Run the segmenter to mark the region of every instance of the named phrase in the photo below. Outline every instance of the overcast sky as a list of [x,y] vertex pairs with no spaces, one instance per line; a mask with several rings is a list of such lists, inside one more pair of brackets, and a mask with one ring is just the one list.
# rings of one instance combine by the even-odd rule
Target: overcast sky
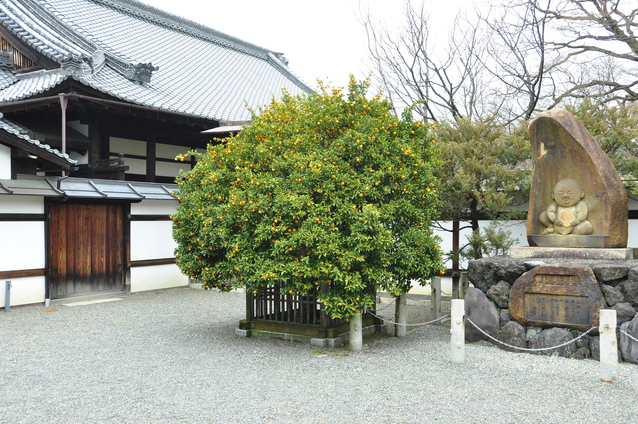
[[[335,86],[347,86],[349,73],[361,78],[367,77],[370,68],[367,63],[367,45],[365,28],[358,20],[362,10],[370,10],[373,20],[383,20],[390,29],[400,23],[404,0],[231,0],[141,0],[155,7],[197,22],[273,51],[284,53],[288,59],[290,69],[313,88],[317,79]],[[454,4],[471,3],[471,0],[425,0],[436,22],[442,23],[451,21],[456,13]]]

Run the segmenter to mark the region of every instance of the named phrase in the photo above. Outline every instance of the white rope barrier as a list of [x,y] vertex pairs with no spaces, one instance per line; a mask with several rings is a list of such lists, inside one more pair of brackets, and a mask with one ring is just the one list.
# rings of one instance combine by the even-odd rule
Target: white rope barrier
[[630,339],[638,343],[638,339],[630,335],[630,334],[623,330],[619,328],[619,331],[629,338]]
[[429,325],[442,320],[449,317],[450,316],[449,314],[441,317],[434,320],[423,323],[411,324],[398,323],[384,318],[377,315],[369,311],[367,311],[368,314],[381,320],[387,323],[395,325],[410,326],[422,326]]
[[557,349],[568,345],[574,343],[587,335],[597,327],[591,328],[576,338],[556,346],[545,348],[524,348],[512,345],[501,341],[495,338],[487,333],[466,317],[466,320],[471,324],[483,334],[489,338],[497,343],[513,349],[524,351],[534,352],[547,351]]

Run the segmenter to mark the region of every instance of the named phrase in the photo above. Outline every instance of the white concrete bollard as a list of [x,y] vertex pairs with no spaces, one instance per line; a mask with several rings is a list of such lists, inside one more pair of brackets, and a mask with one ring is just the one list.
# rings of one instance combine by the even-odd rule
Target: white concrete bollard
[[454,363],[464,363],[465,347],[465,324],[464,299],[453,299],[451,303],[451,361]]
[[617,380],[618,358],[618,347],[616,333],[617,318],[616,314],[616,310],[610,309],[601,309],[599,321],[600,343],[600,378],[602,382],[612,383]]
[[[432,282],[431,291],[432,307],[434,314],[434,319],[437,319],[441,317],[441,277],[435,277]],[[438,320],[436,324],[441,324]]]
[[407,332],[407,294],[404,293],[395,299],[395,337],[402,337],[406,336]]
[[351,351],[361,351],[363,342],[362,341],[363,336],[362,327],[362,314],[357,315],[357,316],[350,319],[349,346]]

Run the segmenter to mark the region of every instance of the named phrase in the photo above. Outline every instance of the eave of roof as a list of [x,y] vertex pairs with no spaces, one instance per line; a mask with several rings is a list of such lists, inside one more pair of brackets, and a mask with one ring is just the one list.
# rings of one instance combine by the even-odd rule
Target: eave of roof
[[177,198],[171,193],[179,187],[175,184],[165,184],[146,182],[141,182],[64,177],[30,177],[13,180],[0,180],[0,195],[34,195],[48,197],[62,197],[82,199],[128,200],[134,202],[145,200],[177,200]]
[[61,153],[59,150],[52,148],[47,144],[45,144],[29,135],[30,131],[24,127],[3,117],[0,112],[0,141],[4,144],[24,150],[61,168],[67,171],[78,163],[66,154]]
[[[62,63],[62,68],[19,75],[14,82],[0,91],[0,101],[14,101],[27,98],[52,89],[67,78],[72,78],[94,89],[125,101],[161,110],[186,114],[209,120],[250,120],[250,114],[245,105],[256,108],[282,96],[282,87],[293,95],[312,92],[311,88],[292,73],[282,55],[134,0],[4,0],[0,6],[0,23],[24,43],[48,58]],[[131,68],[139,65],[149,73],[144,78],[131,77]]]

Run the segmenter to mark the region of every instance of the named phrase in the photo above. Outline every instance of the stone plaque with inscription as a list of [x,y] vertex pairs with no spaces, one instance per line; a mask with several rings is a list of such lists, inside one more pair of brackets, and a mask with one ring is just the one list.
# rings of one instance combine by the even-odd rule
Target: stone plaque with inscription
[[524,274],[516,280],[510,291],[509,311],[512,318],[524,326],[557,327],[564,327],[572,329],[585,330],[598,325],[599,315],[599,310],[606,306],[600,289],[593,271],[589,266],[573,264],[552,264],[539,266]]

